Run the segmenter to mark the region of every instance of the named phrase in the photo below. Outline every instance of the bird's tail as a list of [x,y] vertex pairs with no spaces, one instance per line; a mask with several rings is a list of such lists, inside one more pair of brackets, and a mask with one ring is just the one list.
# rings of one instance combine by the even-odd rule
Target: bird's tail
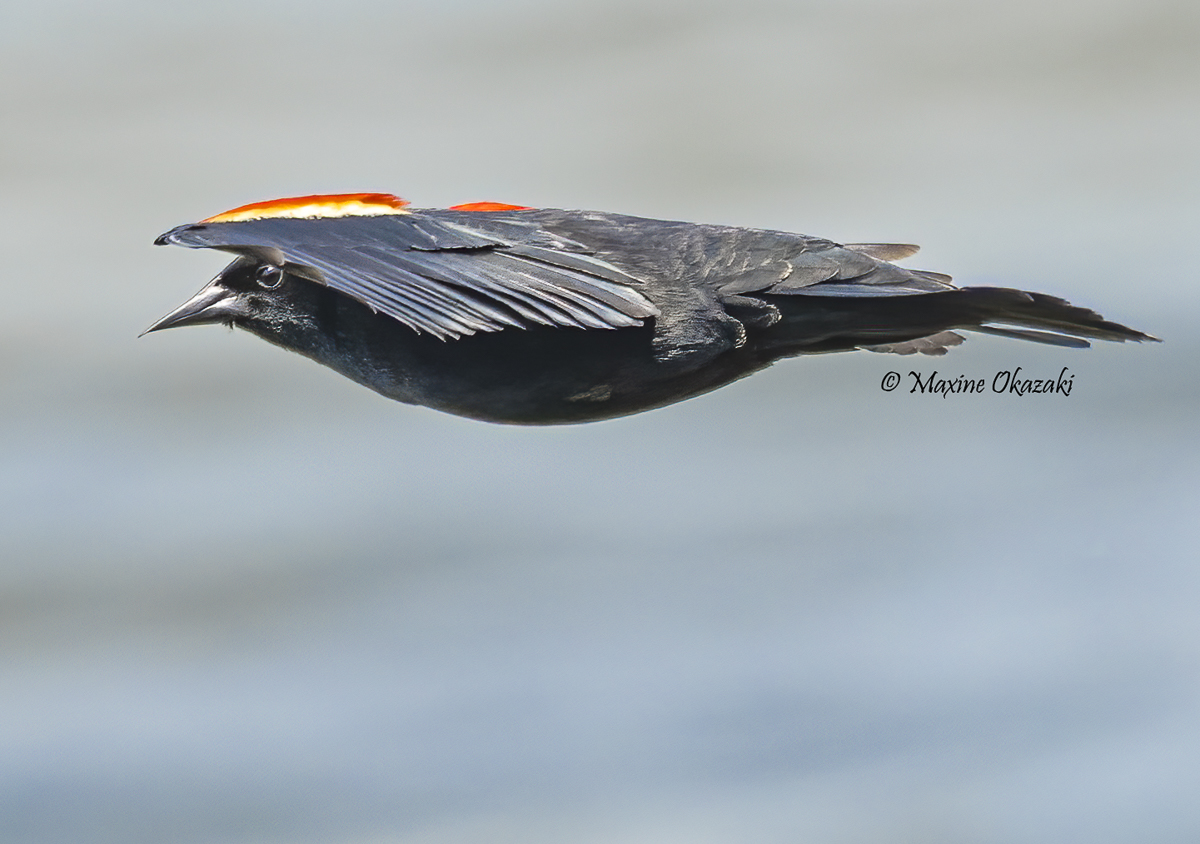
[[1153,336],[1107,320],[1095,312],[1053,296],[1007,288],[971,287],[922,294],[878,296],[772,296],[769,301],[779,309],[782,318],[762,337],[766,347],[789,354],[866,348],[875,351],[944,355],[946,348],[962,341],[953,329],[975,331],[1060,346],[1089,347],[1089,339],[1116,341],[1158,341]]

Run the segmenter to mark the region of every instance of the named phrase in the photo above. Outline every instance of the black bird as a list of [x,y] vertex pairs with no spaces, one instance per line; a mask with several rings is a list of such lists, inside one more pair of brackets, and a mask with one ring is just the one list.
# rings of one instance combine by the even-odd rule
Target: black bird
[[714,389],[793,355],[858,349],[939,355],[963,339],[949,329],[966,329],[1063,346],[1087,347],[1087,338],[1120,341],[1157,339],[1045,294],[995,287],[956,288],[944,274],[902,268],[890,262],[915,254],[916,246],[896,244],[844,244],[793,233],[656,220],[600,212],[539,209],[495,203],[472,203],[444,209],[408,209],[408,203],[386,193],[307,196],[256,203],[170,230],[155,243],[221,249],[238,257],[198,294],[147,330],[208,323],[232,324],[314,360],[390,398],[483,420],[531,424],[573,423],[615,417],[669,404]]

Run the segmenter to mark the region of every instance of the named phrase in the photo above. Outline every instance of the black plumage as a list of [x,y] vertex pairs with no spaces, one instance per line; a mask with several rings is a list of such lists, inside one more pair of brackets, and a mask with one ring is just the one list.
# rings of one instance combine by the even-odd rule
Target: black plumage
[[338,197],[304,197],[325,202],[325,212],[292,217],[297,199],[266,203],[173,229],[155,242],[234,252],[238,257],[201,292],[149,330],[217,321],[235,325],[291,350],[300,352],[393,399],[492,421],[541,424],[590,421],[662,406],[721,386],[786,356],[856,349],[937,355],[963,340],[950,329],[982,331],[1057,345],[1088,346],[1087,339],[1146,340],[1156,339],[1051,296],[1004,288],[958,288],[943,274],[901,268],[890,262],[913,254],[917,247],[898,244],[839,244],[801,234],[647,219],[607,213],[495,206],[500,210],[400,209],[403,202],[341,214]]

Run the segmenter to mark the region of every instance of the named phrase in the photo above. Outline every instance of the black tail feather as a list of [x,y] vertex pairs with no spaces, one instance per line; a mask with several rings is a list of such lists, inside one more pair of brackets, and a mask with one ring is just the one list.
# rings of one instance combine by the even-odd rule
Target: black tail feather
[[1089,346],[1088,339],[1123,342],[1129,340],[1159,342],[1156,337],[1103,318],[1100,314],[1050,295],[1007,288],[971,287],[924,294],[868,297],[777,296],[763,297],[778,309],[782,318],[761,335],[762,348],[775,353],[791,354],[865,348],[892,351],[887,346],[898,343],[901,350],[940,354],[911,346],[907,341],[928,337],[953,329],[981,332],[1052,345],[1080,348]]
[[[1005,288],[969,287],[950,293],[959,295],[972,311],[977,321],[974,326],[964,325],[959,327],[983,330],[993,324],[1009,325],[1050,331],[1057,334],[1078,338],[1082,337],[1121,342],[1128,340],[1157,341],[1158,338],[1105,319],[1099,314],[1089,309],[1073,305],[1063,299],[1045,294]],[[1023,338],[1043,342],[1054,342],[1030,336]]]
[[1056,346],[1075,348],[1087,348],[1091,345],[1088,340],[1064,334],[1054,333],[1024,329],[1013,329],[990,326],[979,326],[972,329],[973,331]]

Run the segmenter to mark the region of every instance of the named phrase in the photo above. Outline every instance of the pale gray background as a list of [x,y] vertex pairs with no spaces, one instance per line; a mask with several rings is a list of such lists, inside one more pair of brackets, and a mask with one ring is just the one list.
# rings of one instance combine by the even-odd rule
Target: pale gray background
[[[744,2],[14,2],[0,6],[0,537],[0,839],[6,842],[730,842],[1179,843],[1200,841],[1200,623],[1196,233],[1200,222],[1200,6],[1192,0]],[[247,202],[306,192],[393,191],[423,206],[487,199],[796,230],[837,239],[915,241],[927,248],[911,265],[954,273],[960,283],[1011,284],[1055,293],[1167,339],[1163,346],[1108,345],[1081,352],[978,337],[937,362],[858,354],[796,360],[709,396],[626,420],[556,430],[499,428],[391,403],[300,358],[215,326],[134,338],[221,268],[220,255],[150,246],[160,231]],[[911,368],[980,377],[1019,366],[1032,375],[1075,374],[1071,397],[921,397],[880,391],[884,373]]]

